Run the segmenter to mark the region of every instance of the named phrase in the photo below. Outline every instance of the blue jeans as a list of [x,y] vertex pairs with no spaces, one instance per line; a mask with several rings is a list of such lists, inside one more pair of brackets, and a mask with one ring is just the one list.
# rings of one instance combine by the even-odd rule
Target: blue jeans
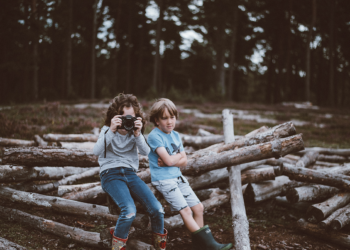
[[125,239],[128,237],[128,233],[136,214],[136,208],[134,203],[134,199],[140,203],[147,211],[150,217],[152,230],[154,232],[163,234],[164,230],[164,211],[162,206],[148,187],[136,174],[131,168],[119,167],[117,168],[107,169],[100,174],[102,189],[109,195],[120,208],[121,212],[115,228],[114,235],[119,238]]

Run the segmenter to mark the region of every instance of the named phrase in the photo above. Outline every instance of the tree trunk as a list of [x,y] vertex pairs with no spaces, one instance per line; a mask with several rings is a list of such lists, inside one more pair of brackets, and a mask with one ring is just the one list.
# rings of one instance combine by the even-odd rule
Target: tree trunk
[[48,141],[49,142],[95,142],[98,140],[98,136],[97,136],[93,134],[44,134],[43,136],[44,140]]
[[7,240],[3,238],[0,237],[0,249],[9,250],[26,250],[28,249],[15,243]]
[[348,234],[346,234],[338,232],[326,231],[322,229],[316,225],[306,222],[304,219],[300,219],[297,224],[299,229],[304,232],[314,236],[322,240],[327,240],[335,244],[339,245],[348,249],[350,248],[350,238]]
[[0,138],[0,147],[23,147],[36,146],[36,145],[35,141],[26,140],[12,139],[4,138]]
[[15,221],[22,224],[41,230],[45,232],[51,233],[60,237],[68,239],[76,242],[90,247],[101,248],[102,243],[100,239],[100,234],[98,233],[85,231],[81,229],[75,227],[71,227],[54,221],[44,219],[44,218],[28,214],[19,210],[4,207],[0,206],[0,215],[1,217],[10,221]]
[[313,165],[316,161],[319,155],[319,153],[317,152],[309,152],[304,155],[304,156],[299,159],[295,166],[299,168],[307,168],[309,166]]
[[330,29],[329,38],[329,56],[330,60],[329,67],[329,104],[330,106],[334,106],[335,102],[334,89],[334,53],[335,55],[334,46],[334,30],[335,24],[334,26],[335,6],[336,2],[335,1],[331,1],[330,3],[331,7],[329,13],[330,11],[330,20],[329,25]]
[[350,224],[350,208],[347,208],[331,222],[330,226],[332,230],[339,230],[343,228],[345,226],[349,224]]
[[211,155],[200,157],[193,157],[188,160],[187,166],[181,169],[183,174],[193,175],[205,172],[212,170],[253,161],[261,160],[272,157],[278,157],[295,152],[303,149],[304,147],[303,141],[301,135],[297,135],[281,139],[279,139],[269,142],[228,151],[221,152],[216,155]]
[[128,25],[127,44],[127,51],[126,69],[127,67],[126,74],[126,85],[124,89],[126,93],[131,93],[132,81],[131,82],[132,74],[131,76],[132,66],[131,59],[132,55],[131,54],[133,45],[132,44],[132,33],[133,31],[132,26],[133,18],[132,20],[133,1],[128,1],[128,8],[129,6],[128,13]]
[[350,161],[349,157],[333,155],[319,155],[317,159],[319,161],[331,162],[340,163],[348,162]]
[[350,155],[350,149],[338,149],[326,148],[316,147],[313,147],[309,148],[305,148],[305,150],[300,152],[300,153],[304,153],[310,151],[316,151],[320,153],[318,154],[331,155],[335,155],[349,157]]
[[71,97],[72,93],[72,47],[72,39],[71,37],[72,33],[73,5],[73,0],[69,0],[69,11],[68,20],[67,39],[67,70],[66,97],[69,98]]
[[288,176],[291,180],[303,181],[305,182],[326,185],[350,191],[350,177],[340,174],[326,173],[309,169],[297,168],[290,167],[284,165],[283,168],[283,174]]
[[324,220],[319,223],[319,225],[320,227],[325,229],[330,226],[332,221],[340,215],[349,209],[350,209],[350,204],[347,204],[345,207],[341,208],[338,209],[331,214]]
[[280,196],[282,188],[282,186],[290,182],[289,178],[285,176],[279,176],[273,181],[267,181],[260,183],[248,183],[248,185],[245,191],[244,196],[246,202],[247,200],[247,203],[253,204],[273,198],[277,196]]
[[281,187],[281,192],[279,196],[286,196],[288,192],[294,188],[304,186],[310,185],[308,183],[302,182],[292,181],[290,182],[289,182],[285,184]]
[[237,0],[233,0],[233,9],[232,16],[233,14],[232,27],[232,34],[231,43],[230,56],[229,71],[228,90],[228,100],[231,101],[233,97],[233,93],[232,92],[234,88],[235,68],[236,50],[237,36],[238,16],[238,4]]
[[289,202],[294,203],[302,201],[315,201],[329,198],[336,194],[340,192],[341,191],[337,188],[321,185],[314,185],[310,186],[304,186],[295,188],[288,191],[286,195],[287,199]]
[[0,165],[0,183],[13,182],[27,181],[32,180],[57,180],[73,175],[80,174],[92,168],[67,167],[32,167],[20,166],[4,165]]
[[227,144],[223,146],[217,151],[218,153],[232,149],[234,149],[237,147],[243,147],[255,145],[260,143],[264,143],[270,141],[280,138],[283,138],[297,134],[293,123],[291,122],[286,122],[288,123],[281,124],[274,127],[266,131],[247,138],[248,137],[244,137]]
[[35,28],[32,32],[34,33],[34,37],[32,41],[33,51],[33,96],[34,100],[37,100],[39,91],[38,88],[38,68],[39,70],[38,63],[38,31],[36,27],[37,27],[38,26],[36,22],[38,22],[37,17],[37,4],[36,0],[32,0],[32,27],[35,27]]
[[57,191],[58,196],[62,197],[64,195],[68,193],[77,192],[87,190],[94,187],[102,185],[101,184],[101,182],[92,182],[94,183],[89,183],[74,185],[62,185],[58,187],[58,193]]
[[72,184],[80,180],[88,178],[98,174],[100,170],[99,167],[94,167],[96,168],[91,168],[91,169],[79,174],[72,175],[61,180],[56,182],[46,184],[32,185],[33,184],[25,185],[20,185],[16,186],[16,189],[24,191],[29,192],[43,193],[55,190],[58,190],[59,185],[63,185]]
[[[69,214],[79,216],[85,216],[96,218],[102,218],[108,220],[116,222],[120,216],[110,214],[108,211],[108,207],[99,205],[91,204],[75,201],[67,200],[62,198],[50,196],[43,195],[34,193],[30,193],[16,190],[6,187],[0,187],[0,195],[1,199],[8,201],[30,206],[42,207],[59,213]],[[146,228],[149,222],[148,217],[137,213],[132,225],[139,228]]]
[[310,102],[310,91],[311,71],[311,45],[313,29],[315,25],[316,21],[316,0],[313,0],[312,3],[312,19],[311,23],[309,27],[307,42],[306,61],[306,73],[305,92],[305,98],[307,102]]
[[96,69],[95,65],[96,53],[95,49],[96,45],[96,41],[97,33],[96,35],[97,29],[97,10],[98,0],[94,0],[94,2],[92,8],[93,12],[93,16],[92,21],[93,19],[92,28],[92,33],[91,52],[91,79],[90,94],[90,98],[93,99],[96,97],[96,92],[95,88],[96,84]]
[[34,135],[34,140],[38,146],[45,147],[46,147],[48,143],[43,140],[39,135]]
[[268,167],[264,168],[260,168],[251,170],[247,170],[241,173],[241,181],[242,185],[248,183],[255,183],[267,180],[275,180],[275,172],[273,167]]
[[338,194],[321,203],[311,205],[308,210],[307,213],[307,217],[313,219],[311,220],[321,221],[328,217],[331,214],[338,209],[346,205],[350,202],[350,193],[338,193]]
[[97,204],[101,202],[102,203],[103,203],[107,200],[106,199],[107,194],[102,190],[101,186],[97,186],[86,190],[70,193],[68,193],[62,196],[62,198],[72,200],[84,202],[88,203],[92,203]]
[[156,52],[155,56],[153,76],[153,86],[152,86],[155,91],[159,90],[157,87],[157,81],[159,72],[160,60],[160,42],[161,38],[162,24],[164,16],[164,0],[159,0],[159,17],[157,21],[156,41],[156,45],[155,52]]

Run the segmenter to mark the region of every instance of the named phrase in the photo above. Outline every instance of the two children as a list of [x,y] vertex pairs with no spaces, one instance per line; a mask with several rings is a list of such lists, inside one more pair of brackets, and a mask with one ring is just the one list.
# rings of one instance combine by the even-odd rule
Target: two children
[[[204,226],[203,213],[203,206],[191,188],[186,178],[182,175],[181,171],[187,164],[187,158],[179,134],[174,131],[176,121],[178,114],[176,107],[170,100],[163,98],[156,101],[153,105],[150,112],[150,120],[156,126],[148,136],[148,146],[143,135],[145,121],[141,106],[136,97],[129,94],[121,94],[115,97],[107,112],[105,123],[101,130],[99,138],[94,148],[94,154],[99,155],[101,185],[104,191],[108,193],[113,200],[122,209],[113,234],[112,250],[124,249],[131,224],[136,214],[136,210],[133,198],[140,202],[146,209],[151,219],[151,225],[153,233],[152,240],[154,247],[158,250],[165,250],[167,232],[164,228],[164,210],[147,186],[136,174],[138,167],[138,153],[149,156],[152,184],[157,190],[161,192],[174,211],[179,211],[183,219],[185,225],[192,234],[193,250],[229,250],[233,244],[220,244],[215,241],[208,226]],[[120,116],[130,115],[138,118],[134,123],[135,129],[132,133],[121,128],[121,121]]]

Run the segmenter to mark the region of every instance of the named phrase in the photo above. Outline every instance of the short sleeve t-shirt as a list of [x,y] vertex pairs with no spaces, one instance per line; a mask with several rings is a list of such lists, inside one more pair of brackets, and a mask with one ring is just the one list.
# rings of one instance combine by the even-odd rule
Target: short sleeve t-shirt
[[164,180],[174,178],[181,176],[181,172],[179,167],[171,166],[162,167],[158,166],[158,159],[159,157],[155,150],[160,147],[164,147],[169,155],[174,155],[177,153],[184,151],[183,145],[181,139],[179,135],[176,131],[173,131],[169,134],[164,133],[157,127],[151,131],[151,132],[148,136],[147,140],[151,150],[149,154],[149,161],[150,165],[151,177],[152,182],[155,181]]

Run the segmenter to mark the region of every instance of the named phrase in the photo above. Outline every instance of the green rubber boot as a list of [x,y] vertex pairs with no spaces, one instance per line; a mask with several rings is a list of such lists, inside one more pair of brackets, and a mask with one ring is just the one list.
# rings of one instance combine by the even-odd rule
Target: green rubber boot
[[192,233],[192,238],[193,250],[228,250],[232,247],[232,243],[224,244],[217,243],[212,234],[210,229],[208,225],[205,225],[205,226],[195,232]]

